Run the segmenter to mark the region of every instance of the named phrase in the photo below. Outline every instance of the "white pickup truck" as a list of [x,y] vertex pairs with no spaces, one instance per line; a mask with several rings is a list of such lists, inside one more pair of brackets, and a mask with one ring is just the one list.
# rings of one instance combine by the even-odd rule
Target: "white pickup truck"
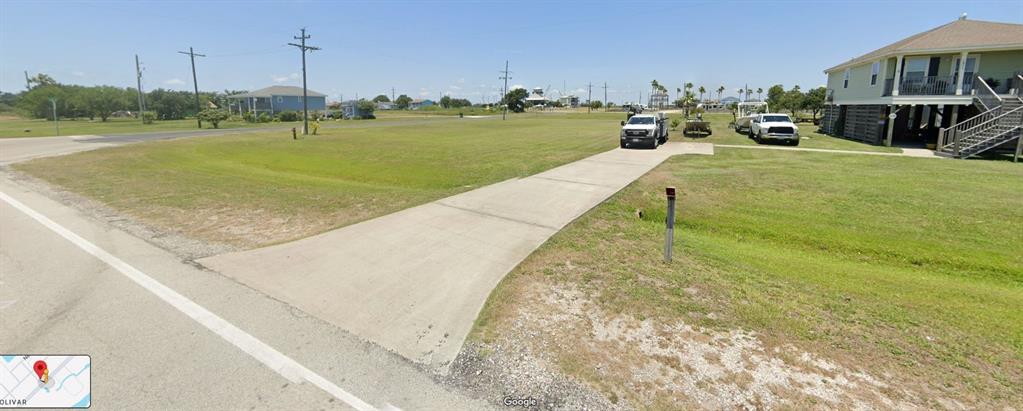
[[761,144],[768,140],[774,140],[793,145],[798,145],[800,138],[798,134],[798,127],[793,123],[788,115],[772,113],[765,113],[754,116],[750,122],[749,133],[749,137],[753,139],[759,144]]
[[622,128],[620,134],[620,148],[626,148],[636,146],[645,146],[649,148],[657,148],[657,146],[666,142],[668,138],[668,131],[665,122],[665,117],[663,113],[658,113],[658,115],[649,115],[637,114],[630,117],[628,121],[621,122]]

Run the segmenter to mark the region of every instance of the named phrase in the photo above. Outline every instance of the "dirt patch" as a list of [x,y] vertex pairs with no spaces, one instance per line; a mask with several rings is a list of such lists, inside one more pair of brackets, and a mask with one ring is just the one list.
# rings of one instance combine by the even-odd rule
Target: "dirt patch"
[[[887,379],[812,353],[790,344],[771,346],[756,333],[743,330],[714,330],[677,321],[668,323],[605,312],[576,286],[535,282],[520,294],[530,297],[518,304],[513,318],[501,318],[502,330],[492,343],[475,343],[467,346],[457,360],[453,370],[474,391],[496,396],[529,394],[542,400],[540,409],[576,409],[584,403],[587,409],[729,409],[794,408],[913,409],[922,404],[951,409],[965,408],[953,401],[918,395],[888,383]],[[565,375],[579,376],[584,382],[576,382]]]

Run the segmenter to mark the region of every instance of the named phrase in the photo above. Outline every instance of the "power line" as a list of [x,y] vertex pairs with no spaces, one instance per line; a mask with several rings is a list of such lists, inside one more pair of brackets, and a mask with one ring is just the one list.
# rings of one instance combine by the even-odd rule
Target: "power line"
[[207,57],[202,54],[195,53],[192,47],[190,47],[188,52],[179,51],[180,54],[184,54],[189,55],[191,59],[191,63],[193,78],[193,83],[194,87],[196,108],[197,110],[196,115],[199,129],[203,128],[202,127],[201,119],[199,116],[199,112],[201,111],[201,107],[199,101],[199,97],[197,83],[195,64],[195,57],[198,56],[203,57]]
[[[511,73],[508,69],[509,63],[506,59],[506,65],[504,71],[498,71],[504,75],[497,79],[503,79],[504,81],[503,97],[507,97],[508,92],[507,89],[507,83],[510,78],[509,74]],[[505,120],[509,101],[505,101],[503,114],[502,115],[502,120]]]
[[308,115],[307,92],[306,69],[306,60],[305,56],[307,51],[321,50],[319,47],[307,46],[304,41],[312,37],[305,34],[305,28],[302,28],[300,36],[293,38],[299,40],[301,44],[288,43],[288,45],[294,46],[300,49],[302,53],[302,65],[303,87],[303,111],[304,123],[303,134],[308,135]]

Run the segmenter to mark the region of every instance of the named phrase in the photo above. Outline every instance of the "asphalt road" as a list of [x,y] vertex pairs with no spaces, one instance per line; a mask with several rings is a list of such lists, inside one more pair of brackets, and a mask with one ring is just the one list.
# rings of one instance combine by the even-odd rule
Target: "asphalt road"
[[[0,354],[88,354],[92,356],[92,409],[486,409],[494,399],[474,399],[437,382],[430,373],[395,354],[233,280],[180,260],[177,256],[33,191],[0,169]],[[132,142],[200,135],[204,131],[104,137],[80,141],[64,137],[5,140],[0,143],[0,164],[49,155]]]

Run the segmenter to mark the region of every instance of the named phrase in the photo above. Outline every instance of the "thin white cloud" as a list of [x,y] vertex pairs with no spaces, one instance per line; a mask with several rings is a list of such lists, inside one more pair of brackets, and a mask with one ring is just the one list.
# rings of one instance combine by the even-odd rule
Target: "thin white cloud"
[[273,82],[277,83],[281,83],[285,82],[289,80],[294,80],[299,78],[299,73],[295,72],[292,73],[284,76],[282,76],[272,75],[271,78]]
[[164,81],[163,84],[168,85],[184,85],[185,83],[184,81],[178,78],[173,78]]
[[450,85],[449,88],[451,90],[453,90],[457,91],[462,89],[463,88],[456,85]]
[[465,79],[464,78],[460,78],[457,82],[459,84],[463,84],[465,83]]
[[525,89],[525,87],[524,86],[520,84],[517,84],[510,87],[509,90],[521,89]]
[[87,74],[81,71],[72,71],[71,74],[76,77],[85,77],[86,75]]

